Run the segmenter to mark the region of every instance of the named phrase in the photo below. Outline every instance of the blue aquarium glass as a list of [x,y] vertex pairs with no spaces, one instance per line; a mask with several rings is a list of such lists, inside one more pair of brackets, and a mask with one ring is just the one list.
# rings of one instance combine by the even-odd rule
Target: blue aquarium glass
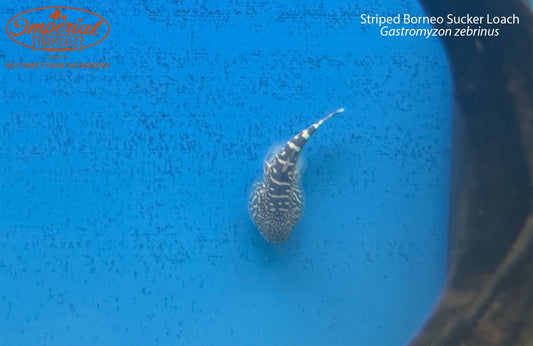
[[[16,44],[4,32],[1,36],[0,55],[5,63],[106,63],[107,68],[0,68],[0,345],[342,345],[395,345],[406,343],[424,322],[443,287],[446,267],[451,101],[451,78],[444,52],[437,37],[381,37],[379,27],[361,24],[361,14],[424,15],[417,1],[284,1],[178,2],[148,1],[94,1],[74,5],[102,16],[109,23],[109,34],[104,41],[83,50],[58,53],[39,51]],[[306,199],[302,217],[287,242],[275,246],[266,242],[248,216],[248,199],[253,183],[261,178],[267,155],[303,129],[341,106],[346,110],[322,125],[302,153],[301,180]],[[37,0],[0,4],[2,26],[20,12],[55,4]]]

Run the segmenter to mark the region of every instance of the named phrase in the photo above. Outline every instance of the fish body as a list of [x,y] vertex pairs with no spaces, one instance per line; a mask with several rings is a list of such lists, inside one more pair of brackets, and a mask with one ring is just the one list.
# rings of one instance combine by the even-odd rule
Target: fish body
[[249,210],[251,218],[263,237],[270,243],[283,243],[288,239],[302,215],[304,204],[304,196],[299,179],[299,174],[297,168],[297,163],[302,150],[309,139],[326,120],[344,111],[343,107],[325,117],[297,134],[276,154],[265,163],[263,180],[254,184],[249,198]]

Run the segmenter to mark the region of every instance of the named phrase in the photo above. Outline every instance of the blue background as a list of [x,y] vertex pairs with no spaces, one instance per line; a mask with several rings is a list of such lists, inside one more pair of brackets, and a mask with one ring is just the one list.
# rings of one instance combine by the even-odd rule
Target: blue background
[[[110,23],[110,35],[101,43],[60,61],[48,59],[49,54],[18,46],[3,33],[0,37],[0,345],[159,345],[164,344],[391,345],[405,343],[422,324],[443,286],[446,264],[451,85],[446,59],[438,39],[380,37],[378,27],[360,25],[360,13],[423,15],[415,1],[231,1],[224,4],[213,1],[146,1],[77,1],[56,5],[78,7],[98,13]],[[305,147],[303,182],[306,198],[305,214],[287,243],[273,247],[263,240],[247,215],[247,199],[252,182],[260,177],[267,151],[340,106],[347,111],[325,123]],[[6,62],[108,62],[109,70],[5,69]],[[5,24],[19,12],[56,3],[34,1],[1,4],[0,22]]]

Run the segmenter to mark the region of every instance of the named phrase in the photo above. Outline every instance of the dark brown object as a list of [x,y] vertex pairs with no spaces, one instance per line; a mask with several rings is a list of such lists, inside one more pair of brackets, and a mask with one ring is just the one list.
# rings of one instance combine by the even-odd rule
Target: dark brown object
[[499,37],[444,37],[442,41],[447,52],[453,76],[457,109],[454,119],[452,158],[452,184],[450,214],[450,242],[447,286],[432,315],[418,335],[412,340],[411,345],[533,345],[533,214],[532,210],[533,162],[533,15],[524,1],[476,0],[472,1],[456,0],[446,1],[420,0],[429,16],[464,15],[519,15],[519,25],[500,25]]

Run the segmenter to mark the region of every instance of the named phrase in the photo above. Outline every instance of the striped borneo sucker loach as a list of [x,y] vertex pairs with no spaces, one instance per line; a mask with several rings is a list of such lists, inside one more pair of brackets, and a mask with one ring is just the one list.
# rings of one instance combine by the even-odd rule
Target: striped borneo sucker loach
[[345,110],[341,108],[323,118],[294,136],[280,151],[265,162],[263,180],[254,184],[249,198],[249,212],[252,220],[259,230],[262,236],[270,243],[281,243],[287,240],[301,217],[304,204],[303,190],[299,181],[299,174],[297,168],[297,163],[302,150],[309,139],[324,122]]

